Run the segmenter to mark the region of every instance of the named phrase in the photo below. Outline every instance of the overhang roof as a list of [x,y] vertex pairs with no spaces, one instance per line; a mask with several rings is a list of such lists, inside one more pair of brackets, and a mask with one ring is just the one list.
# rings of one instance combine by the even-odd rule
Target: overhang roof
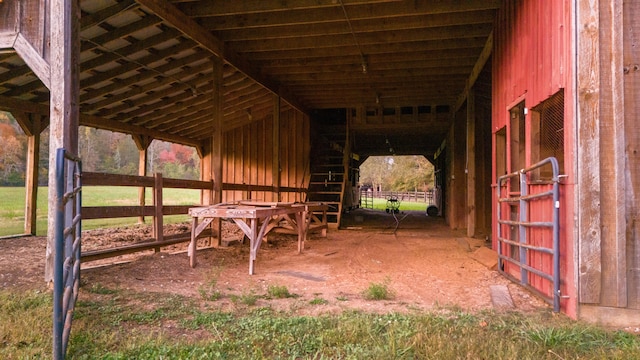
[[[308,113],[313,109],[377,107],[381,108],[459,106],[470,78],[478,75],[474,66],[487,56],[486,48],[490,43],[497,0],[439,1],[403,0],[253,0],[231,1],[189,0],[80,0],[81,18],[80,108],[82,124],[132,133],[144,133],[156,138],[197,145],[209,138],[213,130],[211,111],[213,65],[210,59],[214,55],[223,57],[224,128],[230,129],[261,119],[272,112],[274,94],[279,94],[288,105]],[[24,108],[28,102],[34,102],[46,111],[49,97],[48,90],[16,53],[2,53],[0,57],[0,108]],[[432,128],[442,138],[447,127],[446,120]],[[389,133],[398,126],[393,125],[373,129],[379,133]]]

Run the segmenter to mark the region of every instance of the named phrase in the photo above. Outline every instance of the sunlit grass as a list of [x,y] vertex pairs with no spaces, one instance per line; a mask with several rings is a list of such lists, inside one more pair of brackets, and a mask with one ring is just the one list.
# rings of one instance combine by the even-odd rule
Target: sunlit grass
[[[640,357],[640,339],[635,335],[621,331],[609,330],[575,321],[546,310],[530,313],[484,311],[470,312],[455,308],[438,308],[431,311],[379,314],[354,311],[308,316],[276,311],[267,306],[246,309],[239,312],[226,312],[211,306],[197,306],[201,298],[117,289],[94,284],[82,289],[72,327],[68,358],[79,359],[192,359],[247,359],[270,358],[315,359],[602,359],[635,359]],[[0,291],[0,359],[51,358],[51,295],[47,293]],[[316,307],[318,301],[310,301],[307,306]]]
[[[0,236],[24,234],[25,187],[0,187]],[[83,206],[122,206],[138,204],[138,188],[131,187],[88,186],[83,188],[82,199]],[[194,205],[200,202],[200,194],[199,190],[180,189],[163,189],[163,204],[168,205]],[[46,235],[48,213],[48,187],[41,187],[38,189],[36,229],[36,235],[42,236]],[[133,225],[138,223],[137,217],[125,218],[86,220],[82,222],[83,230]],[[164,224],[188,221],[188,215],[164,216]],[[146,188],[145,203],[151,206],[153,200],[152,189]],[[148,217],[147,224],[152,220]]]

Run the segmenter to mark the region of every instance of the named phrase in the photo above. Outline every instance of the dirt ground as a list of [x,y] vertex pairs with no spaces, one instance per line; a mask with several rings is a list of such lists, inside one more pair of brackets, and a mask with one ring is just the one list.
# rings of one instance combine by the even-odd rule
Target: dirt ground
[[[197,253],[198,265],[191,269],[186,252],[186,243],[164,248],[158,253],[150,251],[82,264],[82,287],[101,286],[112,288],[179,294],[200,299],[202,290],[214,287],[222,296],[217,302],[221,308],[234,308],[233,295],[241,296],[246,294],[265,295],[269,285],[285,286],[298,297],[279,300],[258,299],[256,306],[265,305],[304,313],[335,312],[347,309],[357,309],[376,312],[426,310],[439,306],[456,306],[469,310],[492,308],[490,285],[503,285],[507,287],[517,310],[526,311],[548,307],[544,302],[494,271],[489,270],[470,256],[476,248],[487,245],[484,240],[467,238],[448,229],[441,218],[429,218],[423,212],[397,213],[398,224],[391,214],[362,209],[358,209],[345,216],[345,230],[329,230],[326,239],[318,233],[311,233],[303,253],[298,255],[295,235],[270,234],[267,242],[258,251],[254,275],[248,275],[249,243],[231,242],[227,247],[199,249]],[[41,236],[0,240],[0,284],[2,288],[23,289],[38,289],[46,287],[43,281],[46,239]],[[149,225],[122,229],[96,230],[83,233],[83,249],[88,250],[132,243],[150,235]],[[372,283],[384,284],[396,295],[392,300],[374,301],[364,299],[362,293]],[[240,233],[232,223],[223,222],[225,238],[239,238]],[[189,224],[168,225],[164,233],[189,232]],[[310,300],[322,298],[327,304],[308,306]],[[204,238],[199,246],[204,247]]]

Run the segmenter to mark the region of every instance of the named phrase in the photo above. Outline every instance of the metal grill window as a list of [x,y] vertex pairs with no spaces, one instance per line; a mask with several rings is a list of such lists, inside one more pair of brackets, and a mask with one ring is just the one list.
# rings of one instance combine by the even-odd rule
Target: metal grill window
[[[563,173],[564,165],[564,95],[562,90],[555,94],[532,109],[532,163],[540,161],[549,157],[555,157],[558,161],[560,173]],[[550,168],[546,167],[540,169],[535,175],[535,180],[546,181],[551,180],[552,174]]]

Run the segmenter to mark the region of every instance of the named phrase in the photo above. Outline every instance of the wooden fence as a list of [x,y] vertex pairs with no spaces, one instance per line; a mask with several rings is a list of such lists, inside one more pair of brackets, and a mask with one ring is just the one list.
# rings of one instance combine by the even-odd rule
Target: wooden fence
[[428,205],[434,205],[433,190],[425,191],[402,192],[392,191],[375,191],[371,189],[361,189],[360,195],[361,202],[361,206],[365,208],[372,208],[372,199],[388,199],[392,197],[404,202],[422,202]]
[[[143,188],[152,188],[153,198],[153,205],[114,206],[82,207],[81,214],[83,220],[114,218],[153,216],[153,229],[152,238],[140,243],[111,248],[88,251],[82,254],[82,261],[86,262],[152,249],[159,251],[160,247],[190,241],[190,232],[170,235],[163,235],[163,216],[168,215],[187,215],[190,207],[202,206],[201,204],[185,205],[164,205],[163,200],[163,189],[168,188],[202,190],[213,190],[213,181],[204,181],[164,178],[159,172],[152,177],[88,172],[82,172],[82,186],[123,186]],[[223,184],[223,191],[232,190],[237,190],[249,192],[258,190],[263,191],[276,191],[275,187],[263,186],[257,186],[242,184]],[[306,189],[296,188],[287,188],[281,187],[279,192],[292,192],[297,193],[306,192]]]

